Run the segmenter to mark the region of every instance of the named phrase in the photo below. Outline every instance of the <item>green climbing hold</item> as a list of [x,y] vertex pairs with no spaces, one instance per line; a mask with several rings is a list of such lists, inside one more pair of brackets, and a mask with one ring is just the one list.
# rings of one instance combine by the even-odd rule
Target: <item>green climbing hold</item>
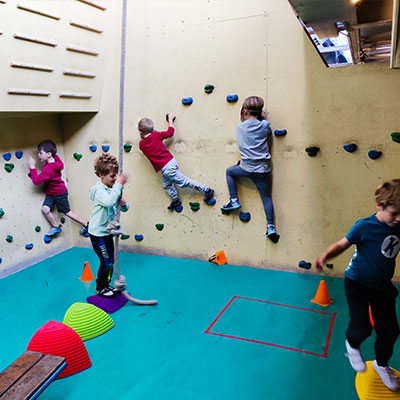
[[189,204],[193,212],[194,211],[198,211],[200,207],[200,204],[197,202],[190,202]]
[[125,143],[123,147],[124,147],[124,151],[128,153],[130,152],[132,148],[132,144]]
[[13,236],[9,235],[6,237],[6,241],[10,243],[13,241]]
[[82,154],[78,153],[74,153],[73,156],[78,162],[82,157]]
[[205,93],[209,94],[213,92],[214,88],[215,88],[214,85],[208,84],[206,84],[204,88]]
[[4,210],[1,208],[0,209],[0,218],[5,214]]
[[329,263],[327,263],[326,266],[326,268],[331,269],[333,269],[334,265]]
[[7,172],[11,173],[14,168],[14,164],[10,163],[6,163],[4,166],[4,168]]
[[36,233],[37,232],[40,232],[41,228],[41,227],[37,225],[35,228]]
[[159,230],[159,231],[163,230],[164,226],[164,224],[159,223],[155,225],[157,230]]
[[307,147],[305,150],[311,158],[312,157],[313,157],[317,155],[320,150],[320,148],[316,146],[309,146],[311,147]]
[[60,220],[61,223],[64,224],[66,220],[65,221],[65,217],[61,217]]
[[120,240],[125,240],[130,238],[130,235],[126,234],[121,234],[120,238],[122,239]]
[[226,210],[223,208],[220,209],[222,214],[225,215],[230,215],[231,210],[230,212],[230,210]]
[[391,133],[392,140],[397,143],[400,143],[400,132],[395,132]]

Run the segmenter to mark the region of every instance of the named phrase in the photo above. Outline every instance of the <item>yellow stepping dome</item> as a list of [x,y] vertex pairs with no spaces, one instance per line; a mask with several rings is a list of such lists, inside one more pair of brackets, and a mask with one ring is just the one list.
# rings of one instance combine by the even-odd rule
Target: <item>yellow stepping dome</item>
[[[381,400],[400,399],[400,392],[394,392],[388,389],[383,383],[381,379],[374,369],[372,365],[372,361],[366,361],[367,371],[361,373],[357,373],[355,382],[356,390],[360,400]],[[394,371],[397,377],[400,378],[400,374],[396,369]]]
[[78,302],[71,305],[64,317],[63,323],[73,329],[80,336],[83,341],[91,339],[103,334],[115,326],[114,322],[106,312],[99,308],[91,304]]

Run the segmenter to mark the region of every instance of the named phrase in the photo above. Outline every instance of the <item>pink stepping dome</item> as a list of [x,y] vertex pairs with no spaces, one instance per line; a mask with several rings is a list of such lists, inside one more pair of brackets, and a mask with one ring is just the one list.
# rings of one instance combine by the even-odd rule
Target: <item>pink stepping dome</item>
[[54,321],[49,321],[40,328],[33,336],[28,345],[27,350],[35,351],[51,355],[65,357],[68,366],[58,375],[57,379],[69,376],[80,372],[90,367],[92,364],[89,358],[87,351],[83,342],[79,335],[70,327],[60,322]]

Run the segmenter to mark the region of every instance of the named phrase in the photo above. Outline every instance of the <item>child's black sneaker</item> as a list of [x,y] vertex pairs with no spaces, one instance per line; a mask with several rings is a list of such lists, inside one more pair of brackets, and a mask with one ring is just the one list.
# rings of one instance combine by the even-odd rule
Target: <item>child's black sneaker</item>
[[177,207],[182,205],[182,203],[179,198],[175,198],[167,208],[169,210],[173,210]]
[[110,298],[115,297],[115,293],[107,287],[103,287],[105,288],[95,290],[96,294],[102,297]]
[[205,191],[204,199],[203,199],[206,203],[210,201],[214,196],[214,190],[210,188]]

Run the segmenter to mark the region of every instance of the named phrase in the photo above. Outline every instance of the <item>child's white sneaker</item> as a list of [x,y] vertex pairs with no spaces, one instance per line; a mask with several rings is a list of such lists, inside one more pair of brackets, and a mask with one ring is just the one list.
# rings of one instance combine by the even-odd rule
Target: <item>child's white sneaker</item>
[[358,372],[364,372],[366,369],[366,365],[364,360],[361,355],[360,350],[355,348],[351,347],[347,339],[345,343],[347,352],[346,354],[353,369]]
[[380,377],[385,386],[389,389],[393,391],[398,391],[399,389],[399,385],[397,377],[394,372],[394,370],[388,366],[379,366],[376,361],[375,359],[372,364],[372,365],[374,369]]

